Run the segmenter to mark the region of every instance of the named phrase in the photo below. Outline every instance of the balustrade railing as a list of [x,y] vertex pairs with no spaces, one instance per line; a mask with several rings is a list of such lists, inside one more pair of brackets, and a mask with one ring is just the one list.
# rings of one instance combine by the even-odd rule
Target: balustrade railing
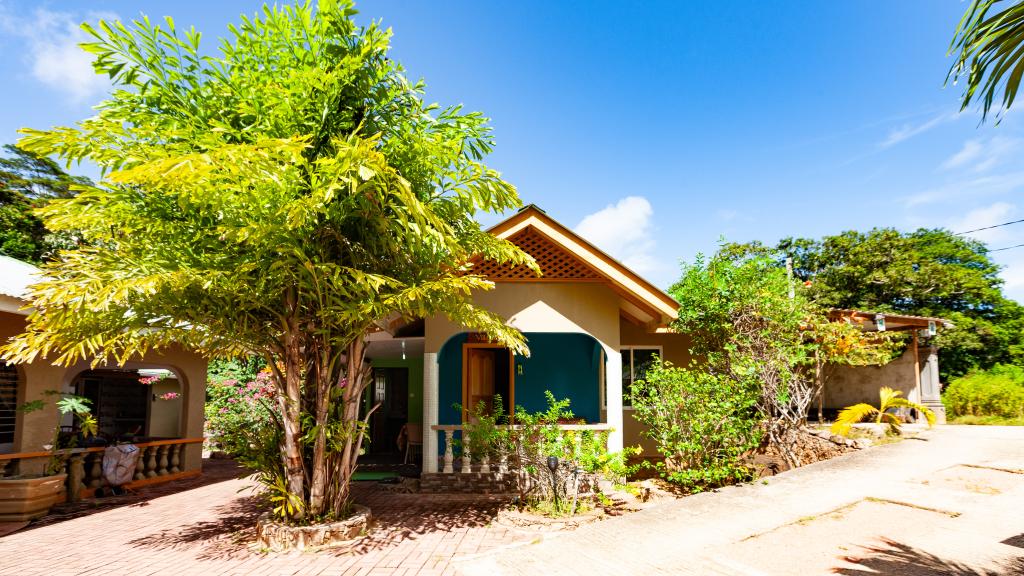
[[[203,438],[188,438],[145,442],[134,444],[140,450],[133,478],[125,487],[131,487],[160,482],[165,476],[168,481],[182,475],[186,445],[203,443]],[[105,447],[91,447],[63,450],[58,453],[64,460],[68,498],[73,501],[90,496],[106,484],[102,472],[102,463]],[[11,477],[26,473],[29,467],[35,472],[41,471],[52,456],[50,452],[0,454],[0,478]]]
[[[463,425],[432,425],[431,430],[444,433],[444,451],[440,472],[450,474],[455,472],[453,443],[455,442],[455,433],[463,430]],[[608,432],[614,428],[609,424],[561,424],[557,427],[562,433],[575,431]],[[473,472],[473,457],[467,444],[463,443],[459,473],[466,474]],[[500,453],[496,468],[497,472],[504,474],[508,472],[507,454]],[[486,473],[492,472],[488,455],[484,454],[479,460],[478,472]],[[523,427],[517,425],[509,426],[496,426],[500,429],[520,429]],[[578,445],[582,439],[578,434],[575,439]]]

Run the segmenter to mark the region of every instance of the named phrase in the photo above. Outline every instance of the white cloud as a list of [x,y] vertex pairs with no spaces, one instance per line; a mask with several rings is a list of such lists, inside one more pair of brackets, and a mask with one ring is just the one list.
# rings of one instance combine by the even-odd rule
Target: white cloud
[[[1015,205],[1005,202],[997,202],[990,205],[972,210],[962,217],[951,221],[948,228],[957,233],[991,227],[1000,224],[1016,219],[1019,211]],[[969,233],[965,235],[989,244],[1006,240],[1012,236],[1014,232],[1010,227],[1001,227]]]
[[[961,232],[994,226],[1020,219],[1024,212],[1016,205],[1006,202],[997,202],[990,205],[973,209],[961,218],[951,220],[947,227],[954,232]],[[1024,304],[1024,247],[1012,250],[991,252],[992,259],[1002,267],[999,275],[1004,280],[1003,291],[1007,297]],[[991,250],[1024,243],[1024,222],[970,233],[967,236],[986,243]]]
[[932,129],[942,124],[957,120],[958,114],[954,113],[943,113],[924,122],[919,124],[906,123],[890,131],[886,138],[879,143],[879,148],[888,148]]
[[986,172],[1002,162],[1006,158],[1016,156],[1021,147],[1021,139],[999,136],[995,136],[987,140],[979,139],[973,139],[966,141],[961,149],[943,163],[941,167],[946,170],[961,169],[968,169],[974,172]]
[[[1003,292],[1006,297],[1024,305],[1024,257],[1015,257],[1017,258],[1007,259],[1002,261],[1003,268],[1000,273],[1000,277],[1004,280]],[[1015,251],[1024,250],[1024,248],[1020,248]]]
[[65,96],[70,104],[79,104],[96,97],[110,88],[109,80],[104,76],[95,74],[92,67],[93,56],[82,50],[77,44],[89,40],[89,36],[79,28],[81,20],[95,21],[100,19],[117,20],[117,16],[107,13],[88,13],[84,19],[72,13],[37,9],[31,16],[21,17],[6,12],[0,13],[0,28],[7,34],[21,39],[25,45],[25,58],[31,74],[38,81]]
[[1024,171],[989,175],[975,176],[948,182],[942,185],[919,192],[903,198],[903,202],[908,209],[924,205],[954,200],[977,199],[982,197],[1008,194],[1016,192],[1019,188],[1024,188]]
[[585,216],[575,229],[576,232],[638,273],[647,274],[659,270],[662,266],[654,256],[655,242],[652,235],[652,222],[653,210],[650,203],[645,197],[629,196],[592,214]]

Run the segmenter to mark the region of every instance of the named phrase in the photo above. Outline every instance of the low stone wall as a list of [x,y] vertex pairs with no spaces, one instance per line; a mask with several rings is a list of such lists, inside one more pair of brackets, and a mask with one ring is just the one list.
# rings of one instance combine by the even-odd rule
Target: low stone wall
[[487,472],[478,472],[466,473],[457,472],[451,473],[423,473],[420,478],[420,492],[427,493],[456,493],[479,494],[509,494],[515,491],[514,476],[509,473]]

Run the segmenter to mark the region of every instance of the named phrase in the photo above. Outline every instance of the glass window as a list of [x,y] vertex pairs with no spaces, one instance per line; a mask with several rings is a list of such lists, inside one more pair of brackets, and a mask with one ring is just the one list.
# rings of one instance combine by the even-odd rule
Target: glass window
[[660,355],[660,349],[654,348],[631,348],[621,350],[622,360],[622,377],[623,405],[627,407],[632,405],[631,401],[632,385],[637,380],[642,380],[646,372],[657,360]]
[[15,426],[17,414],[17,396],[18,374],[14,366],[0,364],[0,452],[8,452],[12,450],[15,432]]

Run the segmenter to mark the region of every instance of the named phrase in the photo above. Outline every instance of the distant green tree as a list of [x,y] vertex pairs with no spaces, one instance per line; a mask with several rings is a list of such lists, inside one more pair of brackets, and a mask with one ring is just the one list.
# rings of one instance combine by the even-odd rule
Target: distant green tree
[[758,243],[728,245],[725,251],[735,254],[754,254],[772,257],[780,268],[788,257],[792,257],[795,278],[809,283],[807,296],[819,306],[942,317],[954,322],[955,327],[941,331],[935,341],[940,348],[940,365],[944,377],[960,375],[975,367],[988,367],[998,363],[1024,362],[1024,308],[1003,296],[998,266],[991,259],[983,243],[939,229],[925,229],[904,233],[891,229],[874,229],[868,232],[849,231],[817,240],[802,238],[784,238],[774,248]]
[[48,231],[40,218],[33,213],[33,209],[53,198],[67,198],[75,195],[74,186],[85,186],[91,184],[88,178],[69,175],[54,161],[10,145],[3,145],[6,157],[0,157],[0,254],[35,263],[40,262],[56,249],[68,244],[67,237],[55,236]]
[[966,75],[967,83],[963,92],[961,110],[966,109],[976,98],[980,98],[983,117],[987,117],[1001,91],[1001,100],[996,109],[1005,111],[1010,108],[1016,96],[1024,71],[1024,4],[1018,0],[972,0],[956,30],[950,51],[958,53],[947,78],[955,81]]

